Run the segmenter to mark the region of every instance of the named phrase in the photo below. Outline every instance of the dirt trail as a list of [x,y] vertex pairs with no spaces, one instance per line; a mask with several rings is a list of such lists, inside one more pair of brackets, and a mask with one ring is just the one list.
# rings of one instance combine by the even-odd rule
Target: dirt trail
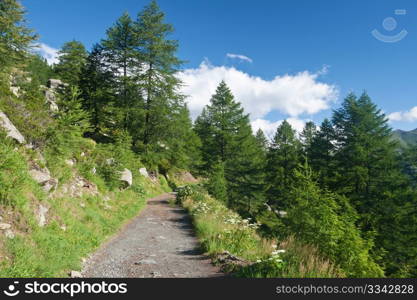
[[200,252],[197,239],[194,234],[190,219],[183,209],[169,205],[169,199],[174,197],[168,193],[148,200],[148,205],[143,211],[121,230],[119,234],[106,243],[88,259],[82,272],[84,277],[133,277],[137,278],[152,277],[172,278],[177,277],[213,277],[222,276],[218,268],[212,265],[209,259]]

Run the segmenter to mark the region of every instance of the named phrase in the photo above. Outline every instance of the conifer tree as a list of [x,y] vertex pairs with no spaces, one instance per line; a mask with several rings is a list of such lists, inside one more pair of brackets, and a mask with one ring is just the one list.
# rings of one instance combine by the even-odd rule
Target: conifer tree
[[73,40],[64,44],[59,52],[59,62],[55,65],[54,70],[57,75],[61,79],[66,83],[72,86],[78,86],[82,69],[86,61],[88,54],[84,46],[81,42]]
[[305,156],[306,155],[307,155],[308,150],[311,146],[313,140],[315,136],[317,129],[315,123],[311,121],[310,121],[306,123],[300,135],[300,141],[301,141]]
[[139,79],[144,97],[144,121],[142,127],[141,139],[146,153],[159,143],[167,141],[162,141],[160,135],[171,128],[169,112],[183,106],[182,102],[183,96],[177,92],[180,82],[176,75],[181,62],[176,56],[178,45],[178,41],[168,39],[168,37],[174,30],[171,24],[164,23],[166,17],[154,0],[139,13],[135,26],[138,37],[138,50],[140,54],[140,60],[143,66],[143,72],[139,75]]
[[317,173],[319,178],[319,182],[322,187],[328,187],[332,181],[333,177],[332,175],[334,171],[334,154],[335,150],[334,141],[335,136],[333,127],[330,121],[326,117],[323,121],[318,132],[317,132],[313,138],[310,146],[307,152],[308,161],[313,170]]
[[269,143],[267,138],[262,130],[263,129],[258,129],[255,136],[259,147],[262,149],[264,154],[266,155],[268,148]]
[[133,136],[143,118],[143,103],[142,94],[139,83],[139,75],[142,71],[142,63],[139,57],[137,28],[128,13],[126,11],[115,23],[115,24],[106,31],[106,38],[101,41],[103,56],[103,61],[112,72],[116,75],[117,101],[116,103],[118,108],[117,113],[118,118],[117,122],[120,127],[128,131]]
[[372,241],[368,241],[363,239],[359,230],[356,228],[355,223],[357,216],[355,211],[350,205],[345,198],[334,193],[321,190],[315,182],[313,174],[307,163],[294,170],[294,179],[291,185],[287,186],[290,202],[288,202],[287,215],[283,220],[287,234],[295,234],[298,239],[306,243],[316,245],[323,254],[341,267],[348,277],[383,277],[383,269],[371,258],[370,251],[372,245]]
[[387,123],[387,119],[371,100],[365,92],[358,100],[352,93],[345,100],[341,108],[334,112],[333,121],[335,127],[337,143],[336,156],[335,154],[337,172],[335,189],[347,196],[359,213],[359,224],[365,235],[375,233],[375,243],[374,256],[379,258],[383,264],[387,265],[388,274],[406,270],[414,265],[415,255],[415,248],[402,245],[397,236],[415,238],[416,222],[412,212],[416,202],[415,192],[409,192],[409,183],[401,172],[398,160],[396,158],[396,144],[391,137],[391,130]]
[[29,75],[32,80],[32,81],[36,81],[37,85],[46,85],[48,80],[53,77],[53,72],[52,67],[48,65],[47,61],[44,58],[37,54],[31,54],[33,55],[29,55],[27,64],[25,68],[25,70],[31,75]]
[[116,76],[105,62],[102,45],[96,44],[87,58],[86,62],[81,71],[79,83],[83,107],[86,111],[90,112],[91,120],[90,120],[93,132],[93,138],[100,140],[106,140],[106,137],[111,137],[114,130],[115,130],[117,110],[115,108],[115,100],[117,96],[116,92],[117,88]]
[[249,116],[245,115],[240,103],[236,102],[230,90],[223,80],[217,88],[216,92],[212,97],[210,101],[210,105],[207,105],[200,116],[196,119],[195,129],[201,140],[202,144],[202,156],[204,163],[204,168],[211,173],[215,165],[219,163],[224,163],[224,171],[227,184],[228,198],[228,202],[230,206],[235,208],[242,213],[248,214],[255,210],[259,203],[262,203],[264,186],[263,181],[264,172],[263,167],[264,162],[261,155],[262,150],[256,138],[253,136],[249,120]]
[[207,191],[214,197],[218,200],[223,202],[227,204],[228,198],[227,187],[227,183],[225,177],[225,169],[224,164],[223,162],[219,162],[213,165],[209,178],[209,179],[206,185],[207,187]]
[[[11,67],[16,67],[22,64],[26,59],[30,45],[37,37],[25,24],[24,13],[24,9],[18,1],[14,0],[2,0],[0,3],[0,75],[4,75],[7,74]],[[4,79],[0,78],[0,82],[4,83],[9,78],[5,77]]]
[[301,160],[300,154],[301,144],[296,136],[296,132],[285,119],[277,129],[277,130],[268,152],[267,169],[267,199],[270,204],[280,208],[284,208],[289,205],[290,200],[287,196],[288,187],[292,185],[294,171]]
[[395,180],[399,173],[395,158],[395,143],[391,138],[391,130],[388,125],[386,116],[381,112],[371,100],[368,95],[364,93],[358,100],[352,93],[347,97],[343,103],[341,108],[335,111],[333,117],[333,122],[336,135],[337,146],[336,158],[339,175],[337,178],[338,184],[337,189],[349,197],[357,208],[361,214],[373,214],[382,203],[390,186],[395,183]]

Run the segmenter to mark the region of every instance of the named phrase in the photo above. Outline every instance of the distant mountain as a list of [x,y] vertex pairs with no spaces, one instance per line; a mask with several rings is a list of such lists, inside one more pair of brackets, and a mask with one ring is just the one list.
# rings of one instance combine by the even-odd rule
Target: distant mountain
[[417,143],[417,128],[415,129],[410,131],[398,130],[393,131],[393,135],[394,139],[398,140],[401,146],[406,147],[412,145],[416,145]]

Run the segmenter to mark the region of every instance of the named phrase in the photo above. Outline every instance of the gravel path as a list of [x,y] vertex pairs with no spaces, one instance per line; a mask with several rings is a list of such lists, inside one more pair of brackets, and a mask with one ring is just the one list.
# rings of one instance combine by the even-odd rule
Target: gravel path
[[84,277],[106,277],[115,278],[120,277],[124,278],[129,277],[141,278],[148,277],[160,277],[164,278],[183,277],[215,277],[222,276],[218,268],[212,265],[209,259],[200,252],[198,242],[194,234],[190,219],[184,210],[176,206],[172,206],[167,202],[174,197],[168,193],[149,200],[146,208],[120,231],[121,232],[107,242],[85,262],[82,273]]

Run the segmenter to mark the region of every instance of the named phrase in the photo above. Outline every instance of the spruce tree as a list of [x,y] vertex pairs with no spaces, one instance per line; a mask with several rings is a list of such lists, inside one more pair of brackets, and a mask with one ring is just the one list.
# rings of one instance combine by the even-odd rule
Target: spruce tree
[[364,93],[358,100],[352,93],[345,100],[341,108],[334,112],[333,121],[336,135],[337,147],[335,156],[337,173],[335,177],[335,189],[348,197],[359,213],[359,225],[365,234],[375,234],[375,248],[373,252],[387,268],[388,274],[399,273],[400,268],[403,272],[415,264],[415,249],[401,243],[397,237],[401,236],[407,240],[415,238],[416,221],[413,215],[416,201],[415,192],[410,192],[409,183],[401,172],[400,166],[396,156],[396,142],[392,140],[391,130],[387,123],[387,118],[370,99],[368,95]]
[[244,114],[243,109],[240,104],[234,100],[234,97],[224,81],[222,81],[217,88],[215,93],[210,100],[210,105],[207,105],[200,116],[196,119],[195,129],[201,140],[202,144],[201,150],[202,150],[203,167],[210,175],[213,169],[219,162],[224,164],[224,171],[227,184],[228,198],[229,206],[233,207],[243,214],[252,214],[263,201],[263,192],[264,188],[263,181],[264,172],[263,167],[264,162],[261,155],[262,150],[257,140],[253,135],[249,120],[249,116]]
[[294,179],[294,171],[298,164],[302,161],[300,156],[301,144],[296,136],[296,132],[285,119],[278,128],[268,151],[267,166],[267,198],[269,203],[279,208],[286,208],[291,200],[288,196],[287,192],[288,188],[292,183]]
[[329,258],[335,263],[340,266],[348,277],[383,277],[383,269],[371,258],[370,251],[373,242],[365,240],[361,237],[361,232],[356,227],[355,222],[357,218],[357,214],[344,197],[325,190],[321,190],[315,181],[313,173],[307,163],[294,170],[294,176],[292,184],[287,187],[287,194],[291,200],[288,204],[286,217],[281,219],[285,225],[284,229],[288,235],[294,234],[300,240],[306,243],[315,245],[323,255]]
[[218,200],[223,202],[227,205],[228,198],[227,187],[227,183],[225,177],[225,169],[224,164],[223,162],[219,162],[215,164],[214,164],[211,170],[210,174],[209,179],[206,185],[207,191],[214,197]]
[[300,135],[300,139],[305,155],[307,155],[308,150],[311,146],[313,140],[315,136],[317,129],[315,123],[311,121],[310,121],[306,123]]
[[258,145],[263,151],[264,154],[266,155],[268,148],[269,143],[267,138],[262,130],[263,129],[258,129],[255,135]]
[[86,61],[88,54],[84,46],[81,42],[73,40],[64,44],[59,52],[59,62],[54,66],[54,70],[58,77],[66,83],[72,86],[78,86],[82,69]]
[[334,112],[333,119],[337,145],[336,160],[338,173],[337,180],[337,189],[349,197],[357,208],[359,212],[370,217],[383,202],[386,197],[386,193],[395,182],[396,177],[398,177],[398,165],[396,165],[395,154],[396,145],[391,138],[391,130],[388,125],[386,116],[372,102],[368,95],[364,93],[358,100],[352,93],[347,97],[340,108]]
[[320,185],[324,188],[329,186],[333,180],[334,164],[334,157],[335,151],[334,140],[335,136],[333,127],[330,121],[326,117],[323,121],[318,131],[313,138],[310,146],[307,151],[307,157],[310,165],[314,171],[314,172],[318,174],[319,180]]
[[112,137],[112,133],[116,130],[117,111],[115,107],[115,100],[117,96],[117,85],[116,76],[105,62],[103,50],[100,44],[96,44],[87,58],[84,66],[81,71],[79,83],[83,108],[90,113],[92,130],[93,132],[92,137],[99,141],[104,141]]

